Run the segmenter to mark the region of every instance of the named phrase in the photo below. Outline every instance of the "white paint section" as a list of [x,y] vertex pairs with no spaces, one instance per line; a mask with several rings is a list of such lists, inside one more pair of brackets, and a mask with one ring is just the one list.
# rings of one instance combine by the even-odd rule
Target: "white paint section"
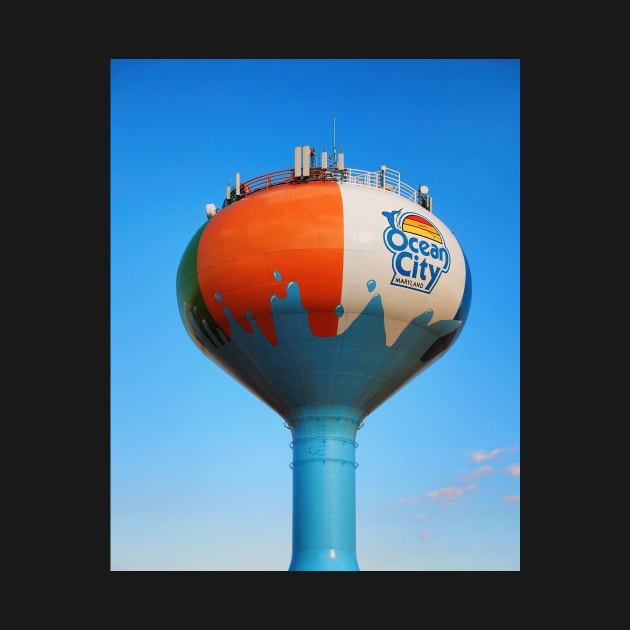
[[[363,311],[370,300],[376,295],[381,295],[385,318],[386,344],[392,346],[410,322],[429,309],[433,309],[434,313],[431,323],[444,319],[452,320],[459,306],[464,291],[466,274],[465,263],[461,247],[452,233],[440,219],[417,204],[396,194],[377,188],[346,183],[340,184],[344,217],[344,262],[342,296],[343,315],[339,321],[338,334],[344,332]],[[439,230],[450,255],[450,268],[448,272],[442,273],[431,293],[424,293],[410,288],[392,285],[393,269],[393,254],[386,247],[383,236],[389,224],[388,218],[381,213],[399,210],[403,213],[412,212],[427,219]],[[376,281],[376,287],[373,291],[369,290],[368,281]]]

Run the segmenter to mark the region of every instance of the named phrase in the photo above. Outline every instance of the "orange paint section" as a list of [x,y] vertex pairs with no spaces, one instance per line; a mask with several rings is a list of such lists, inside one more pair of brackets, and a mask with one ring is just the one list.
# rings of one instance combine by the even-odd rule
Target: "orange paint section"
[[[280,185],[245,197],[221,210],[210,220],[200,239],[197,258],[197,272],[201,292],[211,314],[221,329],[231,336],[230,324],[224,310],[226,306],[234,318],[246,331],[252,332],[253,328],[247,316],[247,311],[270,343],[278,345],[271,310],[271,295],[286,298],[286,285],[293,281],[298,283],[302,304],[308,313],[308,321],[314,335],[323,337],[337,335],[338,317],[333,310],[341,301],[344,249],[344,230],[343,207],[339,186],[336,182],[308,182],[310,183]],[[274,277],[274,272],[280,272],[280,281]],[[223,300],[217,300],[217,293]]]

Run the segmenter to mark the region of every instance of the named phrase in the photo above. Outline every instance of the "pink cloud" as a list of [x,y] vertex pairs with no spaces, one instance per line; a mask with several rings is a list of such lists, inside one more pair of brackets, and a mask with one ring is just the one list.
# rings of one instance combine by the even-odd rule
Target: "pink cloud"
[[477,451],[472,451],[471,457],[474,462],[479,462],[491,459],[501,454],[506,453],[514,452],[519,448],[515,445],[508,448],[502,448],[494,449],[489,452],[483,450]]
[[473,471],[468,476],[464,476],[460,477],[460,481],[469,481],[477,478],[482,475],[491,473],[493,469],[492,466],[486,465],[487,466],[482,466]]
[[396,503],[401,504],[411,504],[417,502],[419,496],[415,495],[414,496],[404,497],[400,498],[396,500]]
[[434,491],[426,493],[426,497],[432,500],[436,500],[443,505],[452,505],[456,500],[461,498],[466,494],[474,490],[476,485],[471,484],[464,488],[459,488],[455,486],[450,486]]

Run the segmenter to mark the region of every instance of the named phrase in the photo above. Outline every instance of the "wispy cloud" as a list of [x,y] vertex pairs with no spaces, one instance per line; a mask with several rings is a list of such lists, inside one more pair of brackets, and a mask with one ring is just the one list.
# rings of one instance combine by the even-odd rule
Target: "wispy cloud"
[[[483,476],[487,475],[508,474],[514,477],[520,476],[520,461],[509,465],[499,470],[488,464],[483,465],[471,471],[467,471],[458,478],[458,482],[469,484],[464,486],[451,485],[425,493],[425,497],[444,506],[452,505],[466,495],[476,490],[476,486],[473,482]],[[518,451],[518,444],[510,447],[494,449],[490,451],[480,450],[471,452],[471,459],[475,462],[482,462],[503,456]],[[396,499],[396,504],[413,504],[418,502],[418,495],[412,495]],[[502,501],[512,503],[520,501],[520,495],[510,495],[502,497]],[[414,520],[422,520],[426,518],[426,514],[418,514],[410,517]]]
[[431,492],[427,492],[425,496],[429,499],[435,500],[442,505],[453,505],[455,501],[462,498],[466,494],[473,491],[475,488],[475,484],[470,484],[464,488],[460,488],[455,486],[450,486],[437,490]]
[[502,454],[505,454],[518,451],[518,447],[516,445],[506,448],[499,448],[488,452],[483,450],[477,451],[473,451],[471,454],[471,459],[475,462],[481,462],[487,460],[492,459]]
[[484,474],[490,474],[493,470],[492,466],[488,465],[480,467],[473,471],[469,474],[460,476],[459,480],[463,482],[473,480]]
[[422,520],[426,519],[426,515],[424,514],[418,514],[411,517],[412,520]]
[[396,503],[401,504],[411,504],[416,503],[418,499],[418,495],[415,495],[407,497],[402,497],[396,500]]
[[420,540],[425,540],[432,532],[428,530],[424,530],[420,535]]
[[505,473],[515,477],[520,476],[520,462],[515,462],[497,472],[492,466],[488,465],[481,466],[471,472],[467,472],[461,475],[458,479],[461,482],[473,481],[483,475],[496,474]]

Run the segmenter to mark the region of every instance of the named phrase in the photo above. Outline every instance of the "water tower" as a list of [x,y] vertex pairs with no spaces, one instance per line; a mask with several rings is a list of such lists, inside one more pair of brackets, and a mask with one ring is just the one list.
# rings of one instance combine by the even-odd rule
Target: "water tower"
[[206,205],[206,218],[184,251],[177,273],[176,292],[182,323],[194,343],[209,358],[280,415],[291,432],[293,492],[291,571],[359,571],[356,549],[355,449],[357,432],[367,415],[446,353],[462,331],[469,312],[472,285],[468,261],[452,232],[434,214],[427,186],[412,187],[402,182],[398,172],[383,165],[372,171],[345,168],[343,151],[317,154],[308,145],[295,147],[293,168],[260,175],[241,184],[238,172],[234,188],[228,185],[222,208]]

